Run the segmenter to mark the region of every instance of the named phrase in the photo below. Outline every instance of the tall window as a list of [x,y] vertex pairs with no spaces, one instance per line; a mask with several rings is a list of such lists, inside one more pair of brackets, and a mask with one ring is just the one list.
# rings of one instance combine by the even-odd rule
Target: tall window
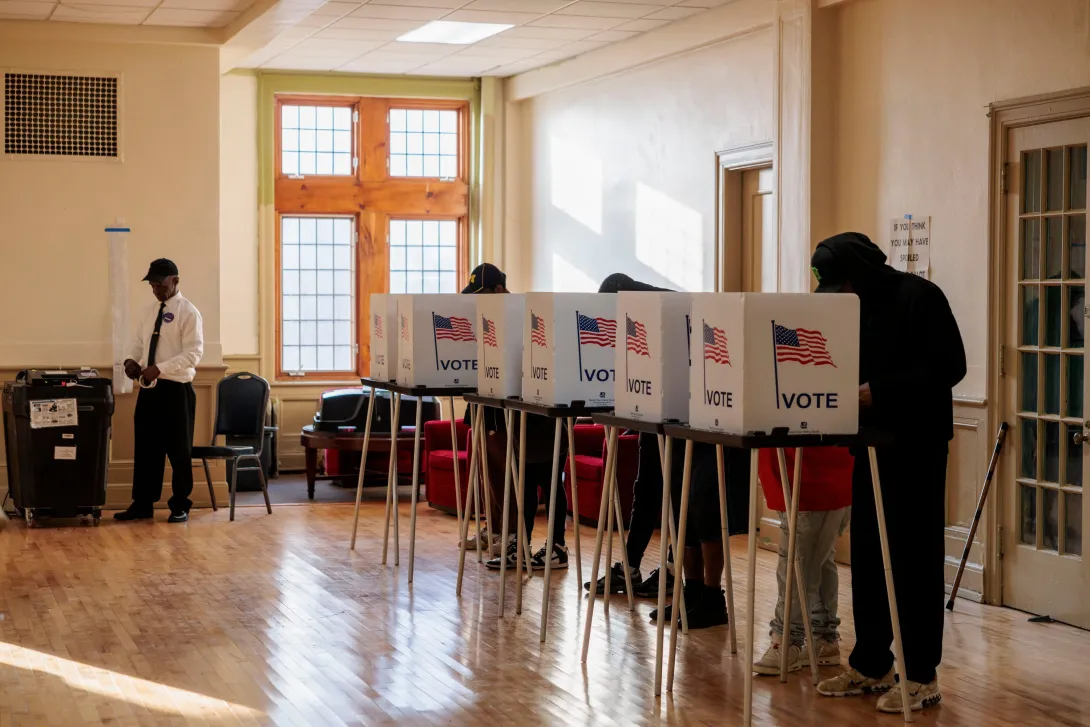
[[366,374],[369,358],[369,329],[359,321],[368,321],[370,293],[455,293],[467,270],[469,105],[462,101],[286,96],[277,98],[275,204],[277,212],[278,317],[277,344],[278,376],[345,380]]

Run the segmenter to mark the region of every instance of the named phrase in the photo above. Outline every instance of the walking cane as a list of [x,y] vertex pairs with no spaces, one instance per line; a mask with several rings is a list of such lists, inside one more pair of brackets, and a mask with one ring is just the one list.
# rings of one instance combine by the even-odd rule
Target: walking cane
[[951,594],[946,606],[947,610],[952,611],[956,597],[975,535],[990,488],[995,469],[1008,429],[1008,424],[1004,421],[1000,426],[986,476],[960,562],[952,588]]

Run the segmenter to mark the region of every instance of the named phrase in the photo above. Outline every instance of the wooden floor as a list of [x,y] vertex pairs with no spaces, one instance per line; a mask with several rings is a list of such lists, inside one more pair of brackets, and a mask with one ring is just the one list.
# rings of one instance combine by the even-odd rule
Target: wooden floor
[[[573,568],[555,576],[549,643],[538,643],[541,578],[530,581],[524,614],[497,620],[497,575],[472,563],[461,600],[454,593],[457,558],[454,519],[421,506],[415,585],[406,585],[408,505],[402,505],[402,566],[379,566],[382,503],[365,504],[360,548],[353,554],[347,548],[351,505],[281,506],[269,517],[260,508],[240,508],[237,521],[229,524],[226,512],[195,511],[188,526],[149,523],[28,529],[17,521],[0,535],[0,725],[350,725],[399,724],[496,726],[510,724],[740,724],[744,662],[726,650],[727,628],[695,632],[681,640],[675,694],[656,701],[650,690],[655,637],[645,601],[631,614],[618,598],[609,620],[596,615],[590,661],[583,669],[578,656],[585,607]],[[947,620],[941,706],[918,718],[916,724],[972,726],[1090,725],[1090,634],[1063,626],[1029,624],[1025,614],[961,602]],[[756,682],[755,723],[763,725],[897,725],[901,717],[876,714],[873,699],[827,699],[816,694],[806,678],[794,675],[786,685],[764,677]],[[758,646],[763,650],[774,591],[771,553],[760,552],[758,579]],[[842,571],[845,648],[852,643],[848,572]],[[732,550],[739,585],[745,582],[744,539],[736,538]],[[594,533],[584,531],[584,557],[589,564]]]

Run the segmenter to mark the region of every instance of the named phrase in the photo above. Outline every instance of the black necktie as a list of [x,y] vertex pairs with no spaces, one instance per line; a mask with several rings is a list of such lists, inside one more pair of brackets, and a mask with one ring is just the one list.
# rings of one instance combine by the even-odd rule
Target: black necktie
[[149,346],[147,362],[147,367],[155,366],[155,356],[164,314],[165,306],[165,301],[160,306]]

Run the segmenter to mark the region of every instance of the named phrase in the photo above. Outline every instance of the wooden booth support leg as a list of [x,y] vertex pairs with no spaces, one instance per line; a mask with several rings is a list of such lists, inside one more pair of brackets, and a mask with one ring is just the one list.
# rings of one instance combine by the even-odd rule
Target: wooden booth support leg
[[736,619],[736,614],[734,602],[733,579],[729,535],[729,525],[724,454],[724,449],[722,445],[717,445],[716,449],[721,527],[721,538],[724,562],[724,576],[730,640],[730,654],[737,654]]
[[556,517],[556,503],[558,498],[555,489],[561,486],[559,480],[559,462],[562,420],[558,417],[555,421],[554,434],[554,443],[552,461],[548,525],[544,555],[545,560],[540,632],[540,642],[545,643],[547,632],[547,626],[551,589],[551,557],[553,552],[554,542],[553,530]]
[[797,586],[801,612],[800,617],[803,623],[808,654],[811,662],[812,678],[816,686],[819,678],[816,650],[813,637],[811,618],[812,610],[800,559],[797,552],[796,543],[798,506],[801,489],[801,472],[802,448],[795,448],[795,458],[794,477],[790,485],[788,480],[785,453],[781,447],[777,452],[785,505],[788,509],[785,514],[788,520],[788,543],[786,553],[786,563],[783,628],[781,648],[781,667],[780,682],[786,682],[792,611],[793,605],[791,571],[795,574],[794,584]]
[[416,528],[419,491],[420,461],[420,449],[422,434],[422,403],[418,398],[415,414],[414,444],[411,501],[409,558],[408,575],[408,582],[412,584],[414,573]]
[[[501,540],[499,556],[501,560],[500,575],[499,615],[502,619],[505,615],[507,556],[507,551],[509,535],[509,506],[513,479],[512,472],[514,441],[512,434],[513,413],[505,409],[505,422],[507,435],[506,454],[506,460],[504,470],[504,491],[501,518]],[[516,560],[516,576],[521,579],[520,562]],[[522,516],[521,505],[518,505],[516,514],[516,518],[521,521]]]
[[750,496],[747,556],[748,562],[747,585],[747,636],[745,646],[744,694],[743,725],[749,727],[752,723],[753,673],[752,667],[754,659],[756,562],[757,530],[757,515],[759,491],[758,484],[759,450],[753,449],[750,453]]
[[[581,661],[586,664],[588,654],[596,596],[596,584],[599,577],[599,572],[606,521],[603,515],[608,502],[608,488],[603,486],[599,510],[594,556],[591,566],[591,590],[588,598],[586,619],[584,625],[584,634]],[[607,477],[615,455],[617,445],[617,428],[611,428],[608,433],[607,440],[605,470]],[[607,565],[607,583],[609,581]]]
[[353,521],[350,543],[350,550],[355,550],[360,510],[365,477],[367,456],[371,432],[372,417],[376,392],[372,389],[368,402],[367,416],[362,447]]
[[[671,636],[668,660],[667,679],[667,692],[672,691],[678,632],[678,616],[681,600],[680,598],[683,580],[682,567],[675,576],[671,617]],[[684,547],[686,533],[691,477],[693,442],[687,439],[685,449],[679,521],[677,540],[680,548]],[[683,560],[675,551],[675,564]]]

